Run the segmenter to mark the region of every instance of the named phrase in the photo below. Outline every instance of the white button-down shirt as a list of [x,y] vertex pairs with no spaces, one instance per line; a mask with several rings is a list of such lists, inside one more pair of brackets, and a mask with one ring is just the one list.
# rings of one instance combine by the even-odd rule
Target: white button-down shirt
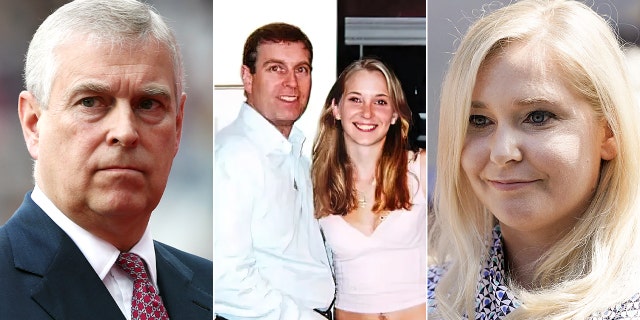
[[325,319],[313,311],[314,307],[324,310],[330,306],[334,295],[334,283],[318,222],[313,216],[312,186],[309,174],[309,162],[300,154],[304,137],[300,130],[293,128],[288,139],[249,105],[243,103],[238,119],[215,135],[214,202],[214,253],[215,313],[229,319]]
[[[75,223],[60,211],[36,184],[31,196],[33,201],[69,236],[80,250],[104,284],[126,318],[131,320],[131,303],[133,292],[133,281],[127,273],[115,264],[120,252],[117,248],[104,240],[92,234]],[[141,257],[147,265],[150,278],[157,290],[157,277],[155,253],[152,238],[148,226],[141,239],[129,252],[135,253]]]

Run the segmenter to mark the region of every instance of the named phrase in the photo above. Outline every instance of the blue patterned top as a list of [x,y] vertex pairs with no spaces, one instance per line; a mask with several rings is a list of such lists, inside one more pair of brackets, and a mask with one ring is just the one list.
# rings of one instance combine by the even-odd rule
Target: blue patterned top
[[[504,254],[500,227],[496,226],[493,231],[492,245],[489,251],[489,257],[482,268],[477,287],[476,304],[475,309],[476,313],[474,319],[479,320],[490,320],[501,319],[521,305],[521,304],[506,285],[504,266]],[[640,319],[640,292],[629,299],[602,312],[597,312],[590,317],[591,320]],[[446,271],[446,267],[436,266],[431,266],[428,271],[427,285],[428,297],[428,313],[434,313],[436,309],[435,298],[435,289],[439,280]]]

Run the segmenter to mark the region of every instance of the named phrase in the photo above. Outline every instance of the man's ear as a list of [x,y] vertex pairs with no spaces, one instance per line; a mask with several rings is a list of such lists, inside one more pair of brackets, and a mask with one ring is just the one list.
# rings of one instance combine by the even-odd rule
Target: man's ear
[[19,96],[18,109],[18,113],[24,137],[29,153],[34,160],[38,160],[39,150],[39,130],[38,125],[42,112],[40,105],[36,98],[28,91],[22,91]]
[[241,70],[241,76],[245,93],[247,94],[251,94],[252,92],[252,87],[253,75],[250,70],[248,66],[244,65],[242,65]]
[[176,112],[177,112],[176,117],[176,145],[175,149],[174,156],[177,154],[181,140],[183,123],[184,115],[184,107],[187,96],[187,94],[183,92],[180,98],[179,104],[178,104]]

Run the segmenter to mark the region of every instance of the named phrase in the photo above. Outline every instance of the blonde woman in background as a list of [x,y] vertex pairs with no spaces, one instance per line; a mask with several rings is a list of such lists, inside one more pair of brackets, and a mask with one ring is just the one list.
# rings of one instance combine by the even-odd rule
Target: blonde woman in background
[[441,97],[434,227],[430,235],[430,255],[436,264],[428,269],[429,319],[460,319],[464,316],[473,319],[627,319],[640,317],[640,210],[639,206],[640,166],[638,151],[640,144],[638,107],[630,87],[620,47],[608,23],[583,3],[567,0],[522,0],[493,12],[472,25],[454,56],[444,82]]
[[378,59],[364,59],[353,62],[342,72],[327,97],[320,121],[318,135],[314,143],[312,159],[312,174],[315,210],[332,255],[336,281],[336,320],[388,319],[393,320],[425,319],[426,314],[426,188],[424,151],[409,151],[407,138],[411,114],[399,81],[391,70]]

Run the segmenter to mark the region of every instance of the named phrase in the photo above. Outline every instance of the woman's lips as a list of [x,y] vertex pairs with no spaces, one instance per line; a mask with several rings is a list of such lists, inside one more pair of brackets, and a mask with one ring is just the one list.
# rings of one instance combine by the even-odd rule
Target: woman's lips
[[538,180],[517,179],[505,180],[496,180],[488,179],[489,183],[496,189],[502,191],[512,191],[521,189],[529,186],[533,184]]

